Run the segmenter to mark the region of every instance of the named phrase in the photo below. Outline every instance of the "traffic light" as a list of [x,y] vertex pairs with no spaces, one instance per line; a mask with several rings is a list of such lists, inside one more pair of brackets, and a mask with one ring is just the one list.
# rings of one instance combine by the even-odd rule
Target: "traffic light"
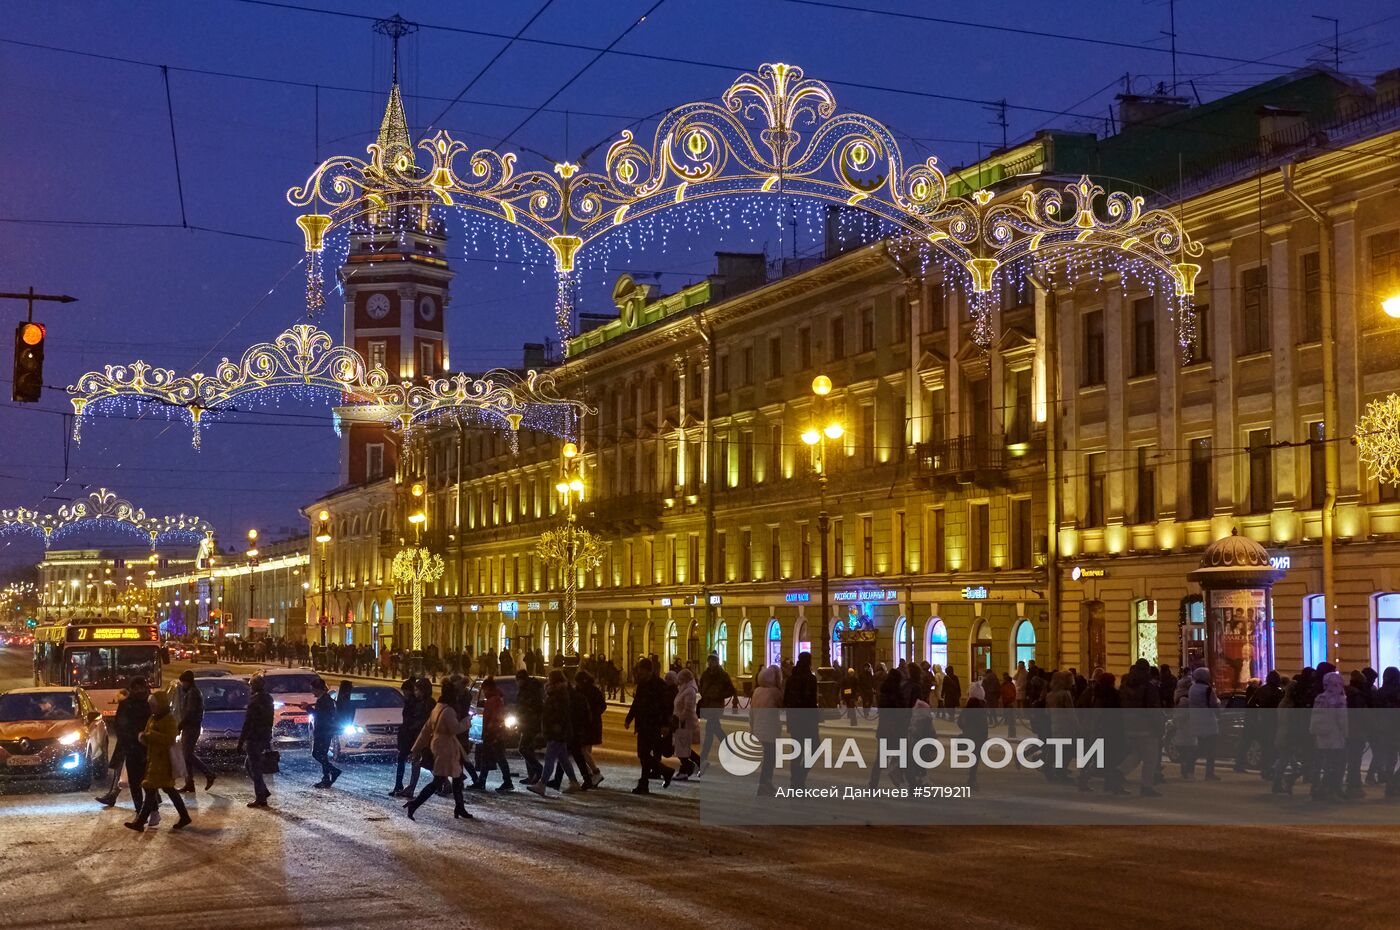
[[39,401],[43,383],[44,342],[46,331],[44,325],[30,321],[17,324],[15,335],[12,398],[13,402],[32,403]]

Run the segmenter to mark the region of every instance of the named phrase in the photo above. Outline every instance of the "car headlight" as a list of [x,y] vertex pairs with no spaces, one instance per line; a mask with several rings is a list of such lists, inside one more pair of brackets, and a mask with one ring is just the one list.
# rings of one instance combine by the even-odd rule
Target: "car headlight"
[[517,717],[513,714],[508,714],[505,718],[504,723],[507,728],[515,728],[518,723]]
[[79,731],[71,731],[66,733],[58,738],[58,744],[65,746],[72,746],[77,744],[83,736]]
[[342,729],[342,734],[348,736],[359,735],[365,733],[364,727],[354,724],[346,724]]

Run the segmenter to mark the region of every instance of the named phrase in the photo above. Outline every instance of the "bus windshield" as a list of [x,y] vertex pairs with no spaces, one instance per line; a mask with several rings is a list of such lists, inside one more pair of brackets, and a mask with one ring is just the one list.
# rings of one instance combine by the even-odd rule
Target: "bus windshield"
[[65,683],[93,690],[111,690],[125,687],[131,677],[140,676],[153,683],[158,681],[159,660],[158,647],[153,645],[114,647],[89,647],[69,648],[65,653],[68,677]]

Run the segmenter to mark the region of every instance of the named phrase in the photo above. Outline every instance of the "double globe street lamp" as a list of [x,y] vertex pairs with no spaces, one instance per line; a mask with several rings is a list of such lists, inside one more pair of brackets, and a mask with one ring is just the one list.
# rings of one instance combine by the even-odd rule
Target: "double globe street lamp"
[[814,378],[811,389],[815,398],[813,409],[813,424],[805,429],[801,435],[802,441],[812,449],[812,466],[818,480],[819,496],[819,511],[818,522],[820,549],[819,563],[821,592],[820,655],[822,667],[829,666],[831,661],[828,546],[830,522],[826,504],[827,471],[826,456],[826,444],[828,440],[835,441],[843,437],[845,428],[838,418],[829,414],[826,400],[833,387],[831,379],[823,374]]

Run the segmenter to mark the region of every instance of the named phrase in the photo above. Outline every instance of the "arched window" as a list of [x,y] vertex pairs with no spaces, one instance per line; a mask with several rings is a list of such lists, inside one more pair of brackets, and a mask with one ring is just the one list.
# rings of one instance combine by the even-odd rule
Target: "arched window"
[[741,673],[747,673],[752,670],[754,655],[753,628],[750,621],[746,620],[741,625],[739,652],[740,668]]
[[946,626],[941,619],[934,617],[929,621],[927,638],[928,646],[928,661],[934,666],[946,671],[948,664],[948,635]]
[[895,634],[895,649],[894,658],[896,663],[903,661],[914,661],[915,657],[913,630],[905,617],[901,616],[896,623]]
[[1384,669],[1391,666],[1400,667],[1400,594],[1388,593],[1376,597],[1376,644],[1377,668]]
[[[831,627],[831,661],[833,666],[840,668],[842,663],[841,635],[844,631],[846,625],[844,620],[837,620]],[[813,659],[814,663],[820,662],[820,657],[814,655]]]
[[507,625],[503,621],[498,628],[498,638],[497,645],[498,649],[503,649],[508,647],[509,642]]
[[767,633],[766,663],[770,665],[780,665],[782,658],[782,646],[781,627],[779,621],[775,618],[770,620]]
[[721,666],[724,667],[728,665],[728,633],[727,622],[723,620],[718,620],[715,630],[713,651],[718,655]]
[[1146,659],[1149,664],[1155,666],[1159,664],[1157,601],[1152,599],[1139,599],[1133,603],[1133,614],[1135,630],[1135,644],[1136,658]]
[[541,653],[547,659],[552,658],[551,627],[551,623],[546,619],[541,625],[540,647]]
[[1304,597],[1304,665],[1314,666],[1328,660],[1328,635],[1325,611],[1325,596],[1320,594]]
[[669,666],[676,658],[678,654],[678,630],[675,622],[671,621],[668,625],[667,632],[665,664]]
[[808,635],[808,628],[805,620],[799,622],[795,636],[793,656],[794,661],[803,652],[810,652],[811,644]]
[[[1036,636],[1034,627],[1030,620],[1022,618],[1016,627],[1015,640],[1015,663],[1024,663],[1028,666],[1036,657]],[[1155,635],[1153,641],[1155,646]]]

